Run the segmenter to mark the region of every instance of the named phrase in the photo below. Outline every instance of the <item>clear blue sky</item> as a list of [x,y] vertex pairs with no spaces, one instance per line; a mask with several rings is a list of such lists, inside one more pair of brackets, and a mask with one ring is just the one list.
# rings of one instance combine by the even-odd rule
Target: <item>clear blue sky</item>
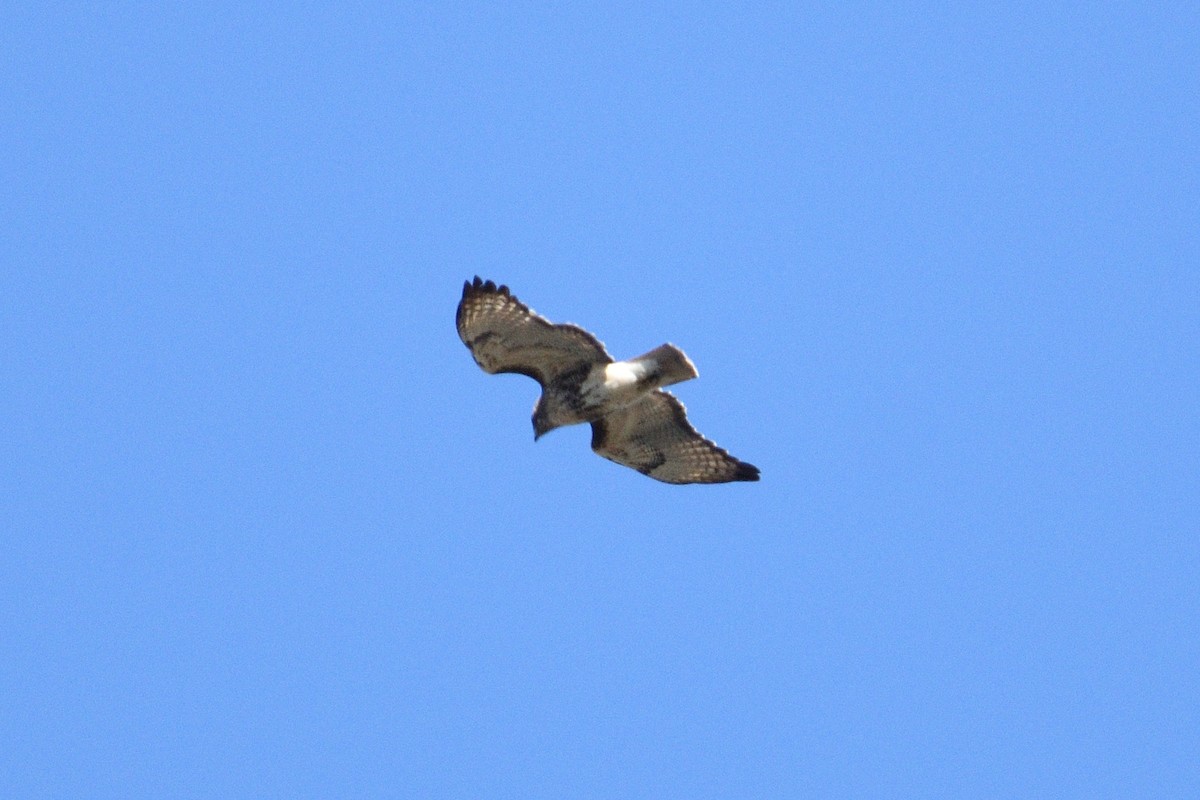
[[[1200,19],[1195,3],[808,4],[465,3],[333,4],[11,4],[0,15],[0,413],[0,521],[0,796],[15,798],[407,798],[1184,797],[1200,785]],[[531,440],[532,381],[481,373],[455,335],[453,316],[463,280],[477,274],[505,283],[542,314],[593,329],[619,357],[672,340],[694,359],[702,378],[676,387],[698,429],[763,470],[760,484],[668,487],[591,455],[584,426]]]

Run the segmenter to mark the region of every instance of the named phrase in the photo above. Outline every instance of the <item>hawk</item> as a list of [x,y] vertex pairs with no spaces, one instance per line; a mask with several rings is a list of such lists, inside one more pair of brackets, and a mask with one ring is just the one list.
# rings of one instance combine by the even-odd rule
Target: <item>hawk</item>
[[614,361],[598,338],[575,324],[552,324],[515,298],[507,286],[476,278],[465,283],[456,315],[457,333],[486,373],[517,373],[536,379],[543,389],[532,415],[535,440],[557,427],[587,422],[592,426],[591,447],[598,455],[664,482],[678,484],[759,481],[759,469],[739,460],[698,433],[688,422],[683,404],[662,387],[699,377],[694,365],[680,349],[668,343],[627,361]]

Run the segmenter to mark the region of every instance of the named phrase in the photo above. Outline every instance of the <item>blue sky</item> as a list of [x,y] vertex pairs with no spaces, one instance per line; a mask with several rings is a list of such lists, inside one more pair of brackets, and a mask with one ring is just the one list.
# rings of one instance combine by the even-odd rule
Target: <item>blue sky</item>
[[[1200,783],[1200,418],[1200,143],[1200,15],[1193,4],[440,4],[43,5],[6,8],[0,21],[0,208],[4,550],[0,566],[0,795],[17,798],[388,797],[441,798],[1182,797]],[[672,340],[694,359],[702,378],[676,387],[698,429],[763,470],[760,484],[668,487],[591,455],[584,426],[531,441],[532,381],[481,373],[455,335],[453,317],[463,280],[477,274],[505,283],[542,314],[591,328],[620,357]]]

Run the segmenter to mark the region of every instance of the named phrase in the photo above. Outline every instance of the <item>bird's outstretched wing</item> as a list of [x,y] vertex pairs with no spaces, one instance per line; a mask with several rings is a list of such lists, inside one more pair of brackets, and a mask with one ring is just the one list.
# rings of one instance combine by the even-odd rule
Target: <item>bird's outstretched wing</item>
[[611,358],[600,341],[590,333],[574,325],[552,323],[532,311],[511,294],[507,286],[497,286],[492,280],[484,281],[476,276],[473,282],[464,282],[462,299],[457,307],[456,326],[460,337],[470,350],[477,363],[488,373],[519,373],[533,378],[545,386],[559,376],[585,365],[612,362]]
[[592,448],[598,455],[636,470],[655,479],[674,484],[759,481],[759,468],[732,457],[729,453],[698,433],[688,422],[685,409],[681,402],[667,392],[657,389],[633,404],[614,411],[592,423]]

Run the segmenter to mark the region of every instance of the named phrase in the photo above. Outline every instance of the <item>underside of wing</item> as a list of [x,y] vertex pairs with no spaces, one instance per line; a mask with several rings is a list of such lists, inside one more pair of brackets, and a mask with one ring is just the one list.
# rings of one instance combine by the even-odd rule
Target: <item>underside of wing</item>
[[732,457],[729,453],[698,433],[689,423],[682,403],[666,391],[656,390],[635,403],[615,411],[593,423],[592,449],[603,457],[636,470],[658,480],[673,484],[716,483],[759,480],[759,468]]
[[531,310],[510,293],[509,287],[482,280],[477,275],[473,282],[464,282],[463,295],[456,314],[456,326],[460,337],[482,369],[489,373],[519,373],[533,378],[545,386],[558,376],[584,365],[612,361],[601,342],[588,332],[574,325],[551,323]]

